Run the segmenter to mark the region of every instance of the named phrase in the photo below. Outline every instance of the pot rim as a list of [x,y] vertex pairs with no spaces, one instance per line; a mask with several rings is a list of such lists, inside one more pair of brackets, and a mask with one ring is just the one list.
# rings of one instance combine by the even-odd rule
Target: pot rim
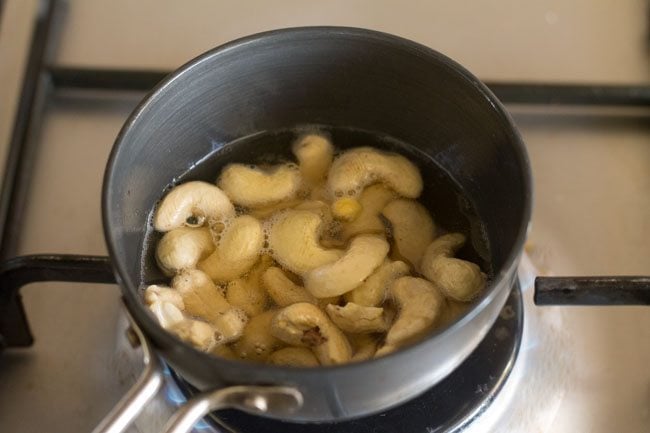
[[[128,117],[117,136],[109,156],[103,179],[102,198],[102,219],[104,235],[113,266],[128,309],[147,334],[152,334],[154,343],[160,341],[167,347],[181,345],[195,352],[202,362],[268,371],[269,375],[280,373],[285,377],[300,377],[356,371],[371,363],[376,365],[396,361],[427,345],[432,345],[438,337],[448,334],[465,325],[496,297],[497,289],[518,264],[530,225],[533,197],[531,168],[525,145],[511,117],[500,102],[487,86],[461,65],[438,51],[405,38],[374,30],[352,27],[328,26],[308,26],[277,29],[245,36],[218,46],[188,61],[165,78],[147,93]],[[107,216],[107,210],[111,205],[107,199],[112,183],[111,175],[119,153],[126,145],[124,140],[134,124],[167,87],[202,63],[220,54],[271,38],[291,39],[296,36],[303,38],[316,37],[321,38],[336,35],[383,43],[432,58],[451,70],[477,89],[498,115],[513,145],[519,164],[523,170],[524,202],[523,217],[518,228],[514,246],[489,286],[481,295],[477,303],[467,310],[454,322],[433,332],[423,339],[380,358],[333,366],[321,366],[317,368],[301,368],[251,363],[220,358],[198,350],[162,328],[146,310],[139,296],[139,287],[130,287],[127,283],[130,279],[124,268],[112,259],[116,256],[111,231],[112,226]]]

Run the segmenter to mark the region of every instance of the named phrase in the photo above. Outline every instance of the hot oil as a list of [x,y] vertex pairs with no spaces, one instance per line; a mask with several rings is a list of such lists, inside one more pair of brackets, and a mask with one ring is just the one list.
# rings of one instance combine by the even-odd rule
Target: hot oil
[[[297,138],[306,133],[320,133],[329,137],[338,152],[355,147],[367,146],[401,154],[417,165],[423,178],[424,187],[422,194],[417,200],[430,211],[439,233],[448,232],[462,232],[470,240],[456,256],[478,264],[490,278],[494,272],[490,261],[490,250],[483,226],[474,206],[469,198],[464,195],[459,185],[432,158],[413,146],[382,134],[350,128],[319,126],[307,126],[291,129],[259,133],[238,139],[227,144],[213,154],[199,162],[177,178],[175,184],[198,180],[214,183],[222,169],[228,164],[233,163],[269,165],[296,161],[291,152],[291,145]],[[143,283],[148,284],[166,280],[155,264],[155,246],[162,235],[150,229],[144,245]]]

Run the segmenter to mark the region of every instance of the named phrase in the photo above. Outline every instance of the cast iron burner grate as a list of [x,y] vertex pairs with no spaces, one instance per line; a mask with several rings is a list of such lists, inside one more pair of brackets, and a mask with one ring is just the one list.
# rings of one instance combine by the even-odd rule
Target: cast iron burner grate
[[[425,433],[460,432],[484,412],[499,392],[511,372],[519,351],[523,329],[523,307],[519,283],[516,282],[499,317],[484,339],[466,360],[444,380],[420,396],[400,406],[376,415],[338,423],[306,424],[289,423],[256,416],[233,410],[226,410],[212,413],[203,420],[218,431],[233,432],[278,433],[384,433],[421,432]],[[172,371],[172,376],[186,398],[191,398],[198,391]]]

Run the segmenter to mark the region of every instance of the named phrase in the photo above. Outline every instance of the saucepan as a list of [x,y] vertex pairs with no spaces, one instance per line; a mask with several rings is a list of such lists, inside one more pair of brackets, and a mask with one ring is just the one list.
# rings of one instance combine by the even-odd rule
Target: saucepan
[[[532,197],[530,168],[524,144],[509,115],[487,87],[460,65],[432,49],[392,35],[354,28],[314,27],[273,31],[239,39],[203,54],[175,71],[148,94],[127,120],[116,141],[106,168],[102,200],[104,232],[111,258],[45,256],[22,258],[4,265],[3,281],[14,288],[35,279],[33,269],[47,269],[40,279],[118,282],[132,325],[132,337],[144,348],[146,368],[138,383],[95,431],[116,432],[124,429],[162,384],[161,359],[202,393],[182,407],[168,425],[168,431],[186,431],[208,411],[228,407],[295,422],[323,422],[349,419],[376,413],[412,399],[442,380],[472,352],[495,321],[511,290],[529,225]],[[239,139],[273,131],[289,131],[299,125],[369,131],[410,144],[410,157],[420,165],[425,182],[435,176],[430,163],[446,174],[463,193],[443,195],[446,199],[471,202],[480,223],[467,226],[472,238],[484,237],[490,277],[488,287],[461,318],[418,343],[381,358],[346,365],[308,369],[264,365],[223,359],[198,351],[159,326],[142,301],[142,285],[158,278],[149,245],[152,241],[150,215],[166,189],[180,181],[199,179],[213,181],[217,168],[231,161],[254,160],[257,154],[288,151],[288,147],[238,148]],[[5,304],[18,303],[16,290],[5,290]],[[24,319],[22,308],[7,309],[18,319]],[[13,340],[27,342],[30,336],[13,334]],[[342,143],[342,147],[352,147],[356,143]]]

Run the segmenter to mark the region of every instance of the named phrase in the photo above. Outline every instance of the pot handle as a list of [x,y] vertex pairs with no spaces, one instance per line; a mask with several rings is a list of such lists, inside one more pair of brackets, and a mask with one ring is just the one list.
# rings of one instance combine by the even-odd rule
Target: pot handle
[[[200,394],[181,406],[170,419],[164,431],[168,433],[186,433],[191,431],[194,424],[210,412],[221,409],[232,408],[255,414],[272,414],[277,417],[289,415],[302,406],[303,402],[302,394],[295,388],[283,386],[231,386]],[[146,405],[156,394],[164,383],[164,374],[163,365],[155,353],[151,344],[128,311],[125,309],[130,325],[127,335],[132,346],[142,345],[145,367],[137,382],[91,433],[121,433],[129,426]]]
[[7,347],[25,347],[33,345],[33,339],[26,316],[19,291],[21,287],[30,283],[45,281],[60,281],[115,284],[116,280],[109,257],[100,256],[63,255],[44,254],[15,257],[0,264],[0,351]]
[[575,306],[582,305],[594,306],[633,305],[650,305],[650,277],[642,276],[595,276],[593,277],[536,277],[535,284],[534,301],[536,305],[571,305]]

